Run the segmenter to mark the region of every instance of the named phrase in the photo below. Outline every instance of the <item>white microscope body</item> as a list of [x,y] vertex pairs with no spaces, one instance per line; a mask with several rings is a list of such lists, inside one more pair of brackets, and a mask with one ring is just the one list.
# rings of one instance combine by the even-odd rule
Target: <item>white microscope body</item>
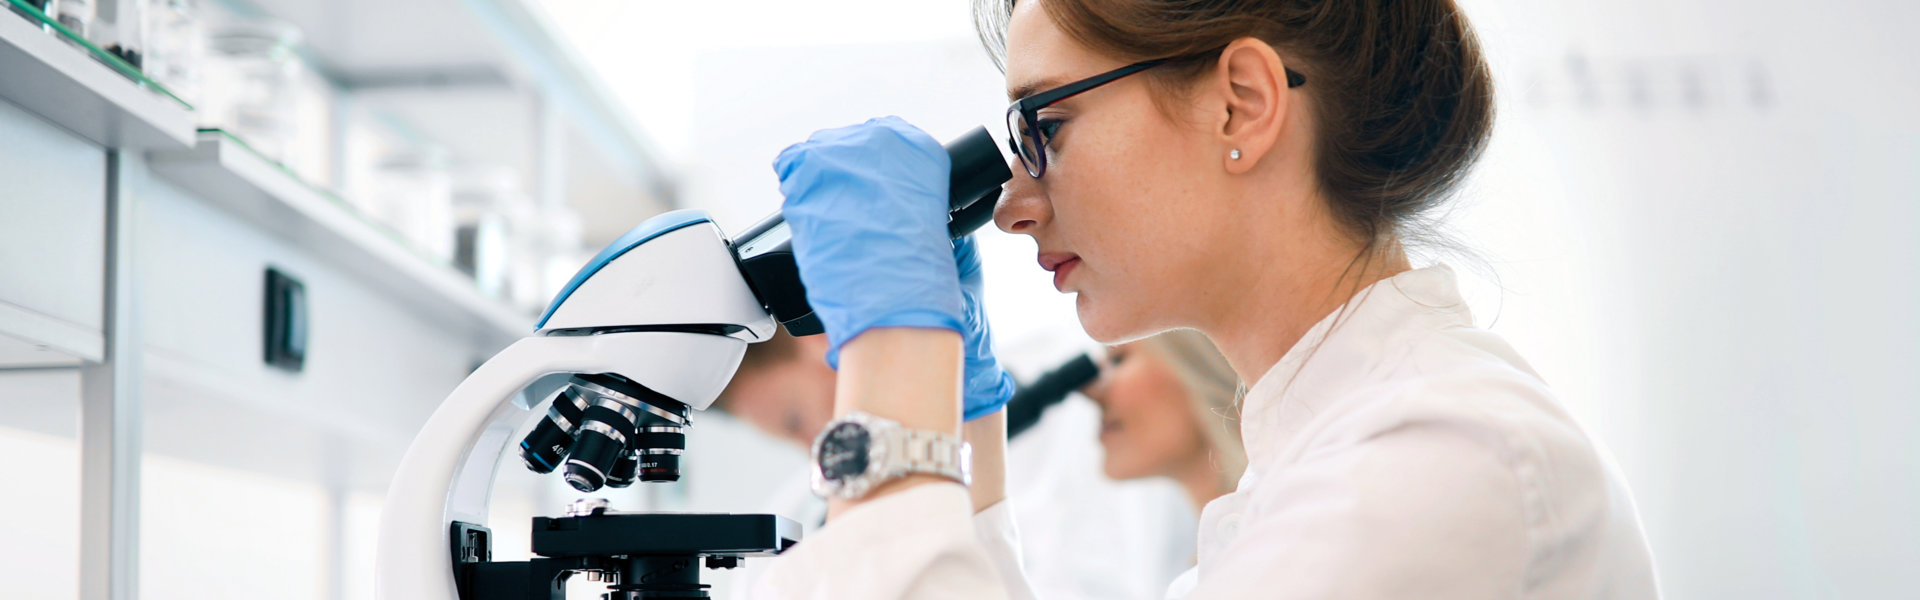
[[383,510],[377,549],[376,597],[388,600],[456,600],[455,574],[450,567],[450,523],[485,523],[495,469],[516,427],[528,421],[529,412],[574,373],[615,373],[698,410],[709,406],[730,379],[749,343],[771,337],[777,324],[746,283],[725,238],[703,212],[675,211],[648,221],[594,259],[550,308],[536,335],[515,342],[469,375],[431,416],[398,467]]
[[[400,462],[384,505],[377,546],[376,598],[383,600],[463,600],[498,598],[561,598],[565,589],[554,582],[581,570],[619,579],[610,596],[622,598],[702,597],[697,559],[726,568],[745,556],[774,554],[798,542],[798,524],[774,515],[657,515],[600,511],[555,518],[536,517],[532,551],[543,557],[524,563],[492,563],[486,522],[493,475],[516,429],[550,398],[565,398],[575,417],[562,416],[559,400],[548,414],[549,433],[579,440],[570,450],[531,439],[519,445],[536,472],[558,470],[562,450],[569,483],[587,490],[616,480],[603,460],[580,460],[588,444],[605,460],[625,436],[636,460],[626,463],[642,480],[678,478],[677,466],[664,478],[655,473],[677,463],[687,412],[709,407],[733,375],[749,343],[767,340],[782,324],[797,336],[819,333],[793,261],[787,229],[777,213],[730,242],[703,212],[675,210],[642,223],[591,260],[555,299],[532,336],[517,341],[476,369],[433,413]],[[1005,155],[984,128],[976,128],[945,146],[952,161],[949,232],[958,238],[990,221],[1000,185],[1012,178]],[[602,426],[590,445],[587,430],[619,420],[625,428],[615,433]],[[647,462],[649,450],[663,462]]]

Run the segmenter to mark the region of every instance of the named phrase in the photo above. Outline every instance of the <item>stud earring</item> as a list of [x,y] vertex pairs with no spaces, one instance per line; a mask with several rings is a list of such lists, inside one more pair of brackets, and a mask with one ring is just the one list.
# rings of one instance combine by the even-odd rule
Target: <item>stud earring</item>
[[1241,157],[1241,153],[1239,149],[1232,149],[1229,154],[1229,158],[1233,160],[1239,160]]

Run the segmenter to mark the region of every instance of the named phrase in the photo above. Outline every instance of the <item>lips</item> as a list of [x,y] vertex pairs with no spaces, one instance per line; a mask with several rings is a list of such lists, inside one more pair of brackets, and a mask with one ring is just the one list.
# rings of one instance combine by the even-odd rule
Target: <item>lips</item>
[[1041,253],[1038,258],[1041,268],[1054,273],[1054,284],[1057,290],[1064,292],[1066,279],[1073,269],[1079,265],[1081,261],[1078,256],[1070,253]]

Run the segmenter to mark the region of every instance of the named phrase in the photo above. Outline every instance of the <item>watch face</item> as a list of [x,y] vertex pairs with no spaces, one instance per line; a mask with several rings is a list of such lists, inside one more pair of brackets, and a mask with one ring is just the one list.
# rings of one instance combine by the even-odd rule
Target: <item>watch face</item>
[[847,422],[836,425],[827,431],[820,443],[818,468],[824,478],[834,481],[843,480],[861,475],[868,469],[871,438],[867,428],[858,423]]

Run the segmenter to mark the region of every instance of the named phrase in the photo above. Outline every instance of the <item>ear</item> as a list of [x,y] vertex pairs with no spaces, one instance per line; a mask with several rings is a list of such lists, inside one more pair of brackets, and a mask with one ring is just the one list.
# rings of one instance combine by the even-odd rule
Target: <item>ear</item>
[[[1217,68],[1218,91],[1225,104],[1225,116],[1219,121],[1220,157],[1229,173],[1244,174],[1273,150],[1286,127],[1291,91],[1286,84],[1285,65],[1269,44],[1254,38],[1240,38],[1223,49]],[[1240,151],[1238,160],[1230,158],[1230,150]]]

